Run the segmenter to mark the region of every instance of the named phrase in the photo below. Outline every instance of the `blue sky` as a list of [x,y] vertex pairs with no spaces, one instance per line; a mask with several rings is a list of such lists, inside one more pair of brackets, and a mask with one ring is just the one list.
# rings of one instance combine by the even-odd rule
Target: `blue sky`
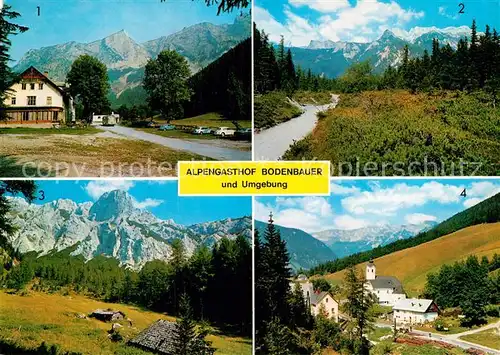
[[[45,197],[44,201],[34,200],[35,204],[43,204],[59,199],[70,199],[78,203],[90,201],[95,201],[105,192],[118,189],[127,191],[132,197],[136,207],[145,208],[161,219],[173,219],[176,223],[186,225],[229,218],[236,218],[251,215],[252,205],[250,197],[179,197],[177,193],[177,181],[162,181],[100,180],[49,180],[37,180],[38,191],[43,190]],[[38,196],[42,196],[39,191]]]
[[[439,28],[466,26],[470,26],[474,17],[477,21],[479,30],[483,31],[486,24],[493,26],[500,24],[500,7],[497,1],[493,0],[460,1],[384,0],[255,0],[255,21],[259,27],[269,33],[271,40],[277,41],[282,33],[287,43],[296,46],[306,46],[311,39],[320,40],[367,42],[377,39],[386,29],[390,29],[397,34],[404,35],[414,27],[430,27],[435,26]],[[459,14],[459,2],[465,3],[464,14]]]
[[[412,180],[393,179],[389,180],[336,180],[331,182],[331,197],[258,197],[255,202],[254,217],[259,220],[266,221],[271,210],[274,215],[274,219],[276,223],[287,227],[298,228],[310,233],[331,229],[342,229],[347,230],[382,224],[398,225],[407,224],[417,224],[428,221],[440,222],[459,212],[464,210],[495,194],[500,192],[500,179],[448,179],[436,180],[424,179]],[[459,196],[465,187],[467,197]]]
[[[13,37],[12,58],[17,61],[27,50],[73,41],[85,43],[97,40],[124,29],[136,42],[140,43],[176,32],[185,27],[202,22],[210,22],[215,24],[232,23],[241,11],[235,11],[229,14],[222,14],[218,16],[216,7],[206,7],[204,0],[167,0],[162,3],[158,0],[20,0],[5,0],[5,3],[11,5],[15,11],[19,12],[23,16],[16,22],[30,27],[29,32]],[[37,6],[41,7],[41,17],[37,13]]]

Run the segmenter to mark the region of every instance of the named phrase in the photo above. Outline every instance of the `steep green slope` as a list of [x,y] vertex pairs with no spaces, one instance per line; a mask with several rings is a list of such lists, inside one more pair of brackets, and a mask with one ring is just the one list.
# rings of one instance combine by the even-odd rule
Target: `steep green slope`
[[[325,244],[304,231],[297,229],[284,227],[279,225],[275,225],[281,235],[282,239],[286,241],[287,247],[290,257],[291,267],[296,270],[301,268],[308,269],[318,264],[319,263],[335,259],[336,257],[332,250],[325,245]],[[262,240],[263,240],[267,224],[256,220],[255,223],[255,229],[258,230]]]

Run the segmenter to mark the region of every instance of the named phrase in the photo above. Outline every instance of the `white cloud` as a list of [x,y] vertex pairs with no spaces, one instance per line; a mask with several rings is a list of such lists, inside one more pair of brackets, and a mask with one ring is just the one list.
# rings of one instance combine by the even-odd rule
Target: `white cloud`
[[466,189],[466,199],[463,204],[467,209],[477,204],[482,201],[495,195],[500,192],[500,184],[496,184],[488,181],[481,181],[472,183],[470,188]]
[[150,207],[156,207],[160,205],[165,201],[163,200],[154,199],[150,198],[147,198],[143,201],[138,201],[134,198],[132,199],[134,207],[141,209],[144,209]]
[[286,227],[300,229],[310,233],[332,228],[334,215],[333,210],[327,199],[322,197],[306,196],[308,197],[290,198],[277,197],[274,204],[263,204],[257,199],[255,200],[254,211],[254,218],[261,221],[267,221],[269,217],[269,213],[272,212],[275,223]]
[[352,186],[346,186],[342,184],[338,184],[333,182],[330,185],[330,190],[332,195],[348,195],[356,193],[360,191],[358,187]]
[[432,221],[436,221],[437,217],[420,213],[415,213],[407,215],[405,217],[406,222],[410,224],[415,224],[417,225],[425,222]]
[[450,19],[458,19],[458,13],[454,15],[451,15],[447,13],[447,7],[445,6],[440,6],[438,9],[438,13],[443,16]]
[[127,180],[95,180],[89,182],[84,188],[85,190],[92,199],[96,200],[104,194],[104,193],[115,190],[122,190],[127,191],[134,186],[134,182]]
[[334,218],[335,228],[339,229],[348,230],[357,229],[365,227],[369,225],[369,223],[363,219],[355,218],[349,215],[341,215],[339,216]]
[[348,0],[289,0],[290,4],[295,7],[306,6],[317,11],[322,12],[330,13],[350,6]]
[[356,215],[360,215],[368,213],[388,216],[393,215],[401,209],[424,205],[425,203],[433,201],[445,204],[448,203],[459,202],[461,192],[463,187],[442,184],[435,181],[431,181],[419,186],[409,185],[402,183],[396,184],[392,187],[388,188],[380,188],[372,186],[373,191],[364,191],[349,197],[345,198],[341,201],[342,206],[347,211]]
[[296,15],[287,4],[284,8],[285,19],[282,23],[278,21],[266,10],[257,6],[255,8],[255,21],[259,28],[270,34],[269,39],[277,43],[281,35],[294,46],[306,46],[312,40],[352,41],[361,42],[367,42],[378,38],[386,28],[401,27],[414,19],[422,18],[425,13],[402,8],[396,1],[382,2],[378,0],[358,0],[355,5],[350,5],[347,0],[330,1],[322,0],[288,0],[293,7],[307,6],[324,14],[314,22]]

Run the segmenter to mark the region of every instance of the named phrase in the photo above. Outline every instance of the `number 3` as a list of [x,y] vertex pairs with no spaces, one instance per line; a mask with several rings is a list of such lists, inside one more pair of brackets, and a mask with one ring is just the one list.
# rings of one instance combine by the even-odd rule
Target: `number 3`
[[44,200],[45,198],[45,194],[43,190],[40,190],[39,193],[40,195],[39,200]]

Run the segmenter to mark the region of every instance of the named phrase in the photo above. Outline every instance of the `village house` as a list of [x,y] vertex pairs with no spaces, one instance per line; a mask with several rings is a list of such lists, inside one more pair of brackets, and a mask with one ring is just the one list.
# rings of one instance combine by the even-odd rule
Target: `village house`
[[382,276],[376,275],[376,267],[372,259],[366,266],[366,277],[365,288],[374,295],[375,295],[380,305],[389,306],[393,306],[398,301],[406,299],[406,295],[404,291],[401,283],[396,277],[390,276]]
[[124,313],[120,311],[108,310],[97,309],[90,314],[90,317],[95,318],[102,321],[107,322],[113,321],[122,320],[126,317]]
[[303,275],[299,275],[296,280],[290,281],[290,285],[292,292],[296,287],[300,287],[307,305],[310,309],[312,315],[316,316],[323,311],[327,318],[332,319],[337,323],[339,320],[339,303],[335,300],[330,292],[323,292],[315,291],[312,283]]
[[38,124],[58,124],[66,122],[71,122],[75,120],[75,111],[72,97],[68,92],[67,87],[61,83],[58,84],[49,79],[47,72],[43,74],[32,66],[20,74],[20,81],[12,85],[7,93],[4,103],[6,107],[7,119],[4,124],[15,125]]
[[439,308],[433,300],[425,299],[403,299],[398,301],[393,307],[393,319],[396,324],[422,324],[434,321],[438,316],[439,312]]

